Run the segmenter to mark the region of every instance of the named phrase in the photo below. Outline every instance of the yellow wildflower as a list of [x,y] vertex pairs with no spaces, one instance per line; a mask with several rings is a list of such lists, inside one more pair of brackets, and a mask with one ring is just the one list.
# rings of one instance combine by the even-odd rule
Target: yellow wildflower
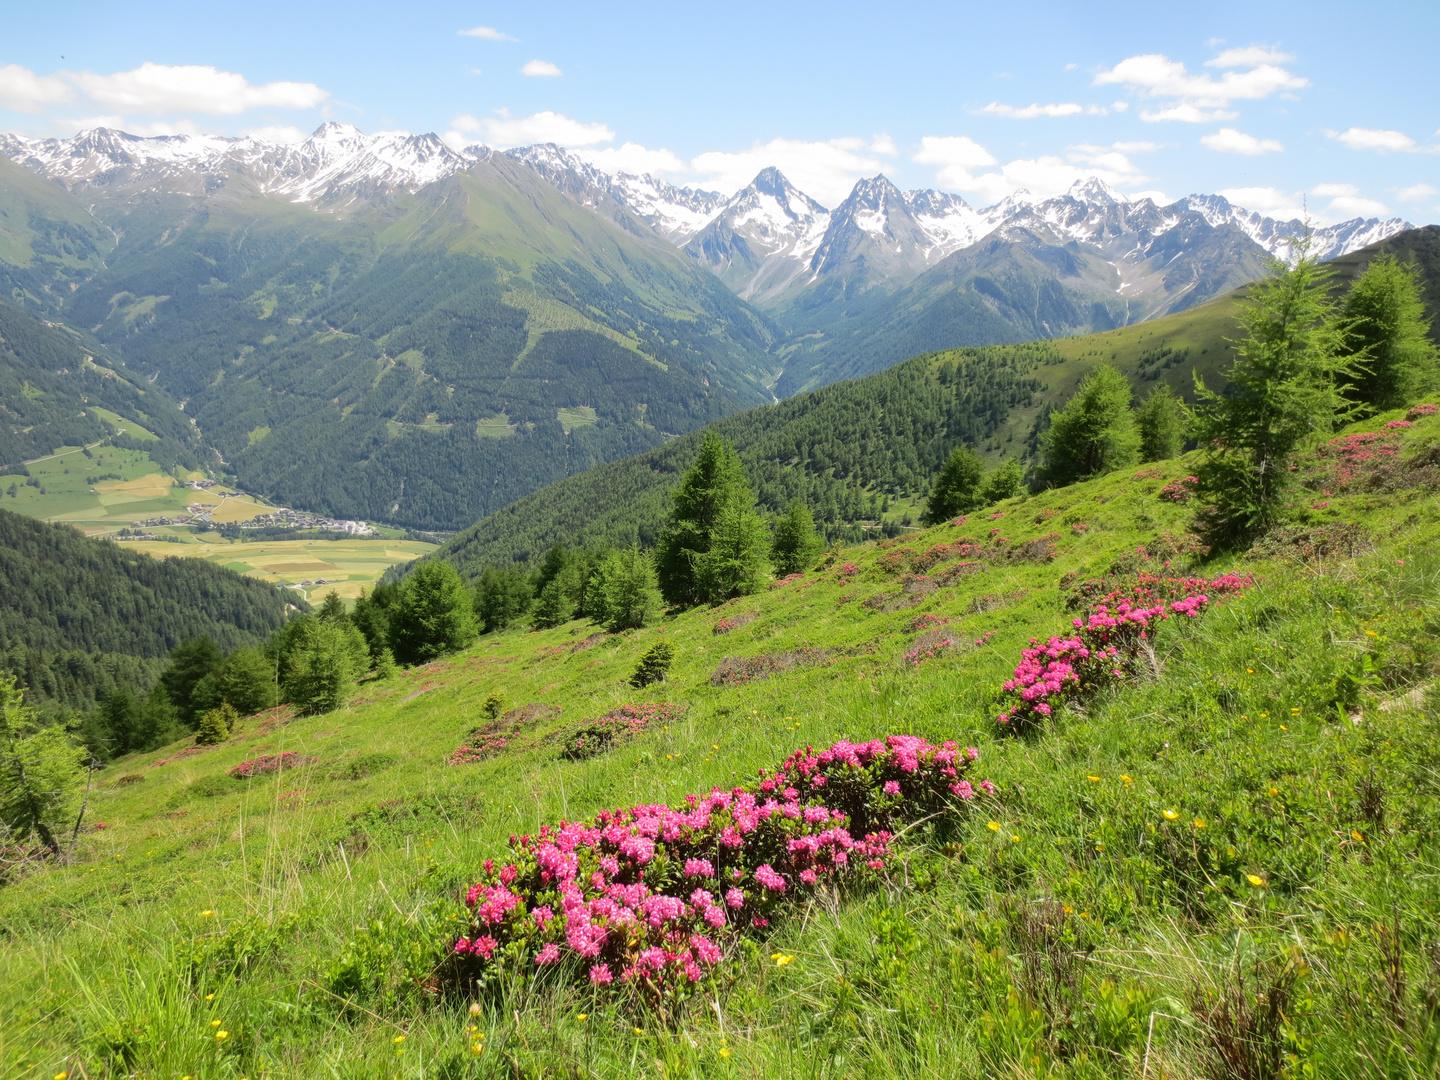
[[1000,823],[993,821],[987,822],[987,829],[993,832],[998,832],[1001,827]]
[[722,1046],[719,1050],[720,1057],[728,1059],[731,1056],[732,1052],[729,1047]]
[[1177,820],[1179,816],[1178,812],[1172,809],[1167,809],[1162,813],[1166,820],[1171,821]]
[[1124,783],[1128,785],[1134,782],[1129,775],[1122,774],[1120,778]]
[[1202,829],[1206,827],[1206,823],[1202,818],[1196,817],[1191,824],[1197,829]]
[[222,1021],[218,1019],[210,1021],[210,1025],[213,1027],[218,1027],[221,1025]]
[[775,962],[776,966],[782,967],[787,966],[793,962],[794,956],[781,953],[776,953],[771,955],[771,959]]
[[1357,830],[1352,830],[1351,834],[1352,838],[1360,842],[1364,842],[1364,835]]
[[1251,886],[1258,888],[1263,888],[1266,884],[1264,878],[1255,874],[1247,874],[1246,879]]
[[584,1013],[577,1014],[577,1019],[580,1021],[584,1021],[588,1019],[588,1014]]
[[215,1036],[218,1041],[222,1041],[228,1037],[228,1031],[220,1030],[215,1033]]
[[406,1038],[404,1034],[397,1036],[392,1040],[393,1044],[397,1045],[404,1042]]
[[201,918],[210,918],[214,916],[215,912],[210,909],[208,909],[201,912]]
[[1087,775],[1087,780],[1091,782],[1100,782],[1101,778],[1100,776],[1092,775]]

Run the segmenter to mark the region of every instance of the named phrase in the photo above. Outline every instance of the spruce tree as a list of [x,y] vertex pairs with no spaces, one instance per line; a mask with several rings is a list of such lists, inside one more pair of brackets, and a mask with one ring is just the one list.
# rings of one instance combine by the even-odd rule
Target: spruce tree
[[816,531],[813,516],[808,506],[798,500],[791,503],[786,512],[775,524],[771,547],[771,558],[777,575],[784,576],[801,572],[811,566],[824,548],[824,541]]
[[491,567],[483,571],[477,583],[475,599],[475,613],[481,624],[482,632],[487,634],[502,630],[524,618],[532,605],[533,591],[530,576],[517,566],[499,568]]
[[397,660],[406,665],[425,663],[439,656],[465,648],[472,643],[476,635],[473,598],[451,562],[436,559],[423,562],[416,566],[402,583],[398,600],[389,619],[389,644]]
[[326,623],[314,618],[306,618],[290,643],[282,686],[286,700],[295,704],[303,714],[325,713],[342,707],[349,699],[359,679],[369,667],[369,656],[363,636],[349,623]]
[[1020,494],[1023,488],[1024,476],[1020,462],[1014,459],[1009,459],[987,476],[981,489],[980,500],[981,505],[991,505]]
[[1134,463],[1139,455],[1140,437],[1130,404],[1131,389],[1124,376],[1112,366],[1102,363],[1083,379],[1076,392],[1059,412],[1051,413],[1051,425],[1042,438],[1043,462],[1040,472],[1041,479],[1052,486],[1060,486],[1099,476]]
[[924,523],[933,526],[952,519],[981,505],[981,492],[985,469],[984,459],[969,448],[961,446],[952,451],[934,482],[923,519]]
[[1236,344],[1236,358],[1225,374],[1231,386],[1224,396],[1209,390],[1197,375],[1196,435],[1205,457],[1197,470],[1198,493],[1204,501],[1202,523],[1212,543],[1238,546],[1256,538],[1283,519],[1294,478],[1291,467],[1297,451],[1308,438],[1330,432],[1346,407],[1338,385],[1353,369],[1339,354],[1341,335],[1333,324],[1328,273],[1309,252],[1308,236],[1300,245],[1294,267],[1272,259],[1269,276],[1254,286],[1239,315],[1243,336]]
[[591,617],[612,632],[640,628],[654,621],[658,613],[659,603],[655,572],[649,556],[635,545],[627,549],[611,553],[596,573],[597,582],[591,586],[597,593],[597,614]]
[[1160,383],[1151,390],[1136,414],[1140,435],[1140,459],[1144,462],[1157,462],[1171,459],[1179,455],[1183,447],[1188,425],[1188,412],[1183,401],[1168,384]]
[[1416,268],[1400,262],[1388,253],[1377,257],[1355,282],[1341,304],[1338,320],[1342,336],[1341,349],[1350,358],[1355,369],[1345,380],[1346,396],[1376,412],[1406,406],[1435,385],[1437,373],[1437,348],[1431,339]]
[[[705,433],[695,462],[671,494],[671,518],[657,540],[655,556],[660,589],[667,602],[685,607],[715,598],[714,589],[729,590],[734,583],[750,578],[740,567],[751,565],[756,555],[746,545],[760,545],[758,557],[762,562],[769,543],[753,512],[754,495],[745,478],[738,456],[732,444],[711,431]],[[706,568],[702,581],[702,560],[707,554],[723,521],[728,540],[727,550],[703,564]]]
[[180,723],[193,729],[197,713],[192,698],[193,692],[202,679],[216,671],[222,666],[224,658],[219,647],[207,636],[182,643],[171,651],[167,668],[161,673],[160,682],[177,712]]
[[347,616],[344,603],[333,589],[326,596],[317,614],[318,619],[328,622],[334,622],[346,620]]
[[550,580],[540,591],[531,612],[532,624],[536,629],[546,629],[563,625],[573,617],[575,604],[567,592],[560,576]]

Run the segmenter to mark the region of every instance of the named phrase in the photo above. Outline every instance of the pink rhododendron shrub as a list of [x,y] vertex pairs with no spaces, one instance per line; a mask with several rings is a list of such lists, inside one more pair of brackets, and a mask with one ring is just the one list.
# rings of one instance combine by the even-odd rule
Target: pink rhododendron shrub
[[1011,730],[1022,730],[1044,722],[1068,701],[1077,700],[1131,674],[1153,628],[1169,618],[1196,618],[1211,604],[1254,583],[1251,577],[1229,574],[1210,580],[1194,578],[1158,578],[1147,575],[1134,585],[1102,595],[1083,615],[1074,619],[1072,634],[1051,636],[1045,643],[1032,639],[1012,677],[1003,687],[1014,703],[997,717],[997,723]]
[[466,892],[471,922],[454,946],[456,976],[485,984],[504,973],[526,975],[552,967],[596,987],[627,987],[652,1004],[704,980],[739,938],[770,926],[823,883],[864,878],[884,870],[896,832],[906,825],[958,808],[993,786],[966,778],[978,751],[948,742],[936,747],[917,736],[896,735],[865,743],[838,742],[824,751],[800,750],[750,785],[688,797],[682,807],[653,804],[602,812],[590,821],[543,826],[537,836],[512,836],[510,861],[486,860],[481,879]]
[[312,763],[317,759],[313,757],[303,756],[295,752],[284,752],[277,755],[264,755],[241,763],[229,770],[229,775],[238,779],[245,779],[278,772]]
[[1440,410],[1440,405],[1432,403],[1427,403],[1414,406],[1406,413],[1406,420],[1413,422],[1433,415]]
[[683,716],[685,709],[663,702],[628,703],[582,726],[566,735],[561,756],[571,760],[581,760],[600,755],[624,740],[639,734],[655,723],[668,724]]

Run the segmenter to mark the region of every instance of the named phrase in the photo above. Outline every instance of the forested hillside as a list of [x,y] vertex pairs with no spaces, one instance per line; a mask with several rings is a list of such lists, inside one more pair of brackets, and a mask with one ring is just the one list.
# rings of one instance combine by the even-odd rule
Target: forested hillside
[[118,427],[95,411],[99,407],[134,422],[159,437],[171,452],[193,457],[198,449],[198,440],[187,420],[164,391],[134,382],[114,361],[69,329],[46,324],[6,300],[0,299],[0,466],[18,466],[21,462],[46,455],[60,446],[82,446],[114,435]]
[[114,227],[119,240],[101,253],[93,242],[76,248],[84,273],[28,254],[38,240],[20,232],[0,247],[0,261],[25,260],[25,282],[49,276],[50,289],[14,287],[24,301],[96,336],[139,377],[176,396],[241,482],[279,502],[335,516],[376,519],[425,528],[457,529],[545,484],[607,460],[635,453],[766,399],[775,329],[704,270],[642,228],[631,233],[575,204],[522,164],[498,155],[411,194],[395,190],[334,214],[265,197],[242,171],[193,194],[87,188],[84,205],[56,185],[42,183],[45,207],[0,172],[0,198],[50,221],[64,208]]
[[175,645],[206,635],[226,651],[258,643],[286,621],[287,608],[304,603],[268,585],[198,559],[170,558],[162,560],[89,539],[67,526],[47,524],[0,510],[0,669],[16,673],[30,700],[86,709],[117,685],[148,687]]

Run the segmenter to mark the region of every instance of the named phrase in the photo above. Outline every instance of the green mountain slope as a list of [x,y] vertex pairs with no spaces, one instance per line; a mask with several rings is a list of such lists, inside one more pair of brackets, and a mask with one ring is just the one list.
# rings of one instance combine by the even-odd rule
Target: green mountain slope
[[[490,636],[470,650],[368,687],[352,708],[319,717],[243,719],[232,741],[180,757],[181,744],[119,761],[98,777],[73,861],[31,868],[0,893],[6,947],[0,1000],[37,1075],[350,1075],[677,1077],[889,1077],[1218,1075],[1237,1011],[1263,1052],[1315,1077],[1431,1076],[1433,869],[1440,854],[1434,750],[1440,704],[1434,692],[1439,515],[1433,479],[1438,416],[1389,431],[1378,416],[1362,431],[1396,439],[1400,470],[1370,473],[1311,512],[1300,533],[1241,559],[1201,562],[1175,547],[1194,514],[1160,493],[1195,467],[1186,458],[998,505],[982,521],[859,549],[784,586],[631,633],[594,637],[588,624]],[[473,915],[459,898],[510,852],[506,838],[635,804],[685,806],[686,796],[749,783],[795,750],[895,735],[976,747],[969,777],[995,784],[899,837],[883,871],[804,897],[768,922],[714,931],[726,951],[714,978],[654,1009],[523,950],[506,957],[520,978],[478,988],[460,980],[452,948]],[[1254,575],[1197,616],[1160,622],[1122,676],[1026,736],[1006,736],[994,720],[1026,643],[1070,631],[1077,583],[1143,572]],[[577,734],[628,702],[674,709],[589,758],[563,752]],[[642,655],[662,641],[675,649],[668,681],[637,692],[625,681]],[[673,889],[682,868],[657,860],[646,883]],[[484,702],[500,690],[515,708],[491,722]],[[256,761],[286,753],[294,768],[263,774]],[[535,897],[509,925],[539,922]],[[125,948],[95,947],[99,927]]]
[[167,393],[134,377],[100,346],[64,326],[43,322],[8,301],[0,300],[0,466],[19,466],[21,462],[50,454],[60,446],[83,446],[116,435],[118,425],[98,409],[132,422],[160,439],[170,456],[191,456],[198,450],[198,441],[187,419]]
[[90,540],[68,527],[44,523],[0,510],[0,670],[15,672],[32,702],[83,709],[117,685],[148,687],[174,645],[207,635],[227,650],[260,643],[283,622],[297,603],[289,593],[199,559],[171,558],[160,560],[104,542]]
[[324,213],[265,196],[241,170],[201,195],[93,192],[95,218],[114,227],[122,240],[65,301],[63,317],[97,336],[138,373],[177,396],[241,481],[275,499],[327,514],[378,519],[430,528],[457,528],[546,483],[605,460],[636,452],[768,398],[770,324],[668,245],[599,220],[515,161],[498,156],[411,195],[400,193],[339,213]]
[[[1100,362],[1113,363],[1130,377],[1140,398],[1161,381],[1192,398],[1194,373],[1216,386],[1229,361],[1243,287],[1201,305],[1162,318],[1109,331],[1019,345],[963,348],[916,357],[864,378],[836,384],[718,422],[713,428],[736,444],[764,508],[779,511],[794,497],[807,500],[835,536],[862,537],[857,522],[873,528],[880,517],[875,504],[887,496],[908,504],[922,497],[946,456],[959,443],[971,444],[993,460],[1030,454],[1047,415],[1069,397],[1085,374]],[[535,556],[554,543],[601,544],[647,543],[657,534],[666,514],[666,494],[692,456],[698,435],[632,459],[617,461],[546,487],[466,529],[439,552],[470,572]],[[1440,314],[1440,226],[1405,233],[1334,262],[1337,289],[1343,289],[1377,251],[1393,251],[1420,266],[1431,312]]]

